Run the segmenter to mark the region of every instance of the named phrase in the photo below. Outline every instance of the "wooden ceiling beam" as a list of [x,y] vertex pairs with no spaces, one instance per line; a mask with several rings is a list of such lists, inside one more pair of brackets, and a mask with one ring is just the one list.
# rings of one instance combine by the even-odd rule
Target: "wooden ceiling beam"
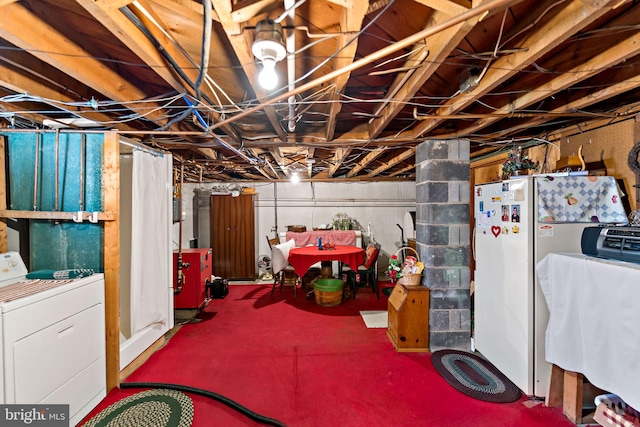
[[193,149],[203,155],[205,159],[216,160],[217,160],[218,156],[216,151],[210,148],[206,147],[197,147]]
[[[0,17],[0,36],[11,43],[99,92],[108,98],[118,102],[126,102],[146,99],[147,95],[103,63],[95,58],[82,48],[36,16],[19,3],[13,3],[3,7]],[[129,109],[136,112],[159,125],[166,123],[166,119],[160,111],[149,111],[139,107],[127,105]]]
[[[192,149],[194,152],[199,153],[203,156],[205,160],[207,159],[215,161],[219,159],[216,151],[210,148],[206,147],[197,147]],[[231,176],[225,173],[221,172],[216,172],[216,180],[234,180]],[[178,163],[183,162],[181,163],[187,162],[183,157],[173,154],[174,159],[178,161]],[[200,181],[200,178],[203,177],[204,171],[204,167],[203,165],[199,172],[198,181]],[[209,175],[212,174],[208,169]],[[194,165],[199,167],[201,165]]]
[[259,158],[264,159],[264,163],[261,165],[255,165],[254,167],[264,176],[269,180],[274,180],[280,179],[280,176],[270,160],[273,157],[269,151],[262,148],[248,148],[248,151],[251,152],[254,158]]
[[[27,94],[39,98],[43,98],[42,102],[52,105],[60,105],[62,108],[64,103],[76,102],[79,100],[52,88],[36,80],[31,78],[27,75],[16,72],[12,69],[3,65],[0,60],[0,86],[16,93]],[[64,107],[78,117],[82,117],[99,122],[104,122],[108,123],[112,121],[110,117],[100,112],[89,109],[85,109],[79,110],[75,107]],[[106,128],[111,126],[109,124],[105,124]],[[41,117],[47,117],[44,113]]]
[[[261,88],[257,83],[259,74],[257,65],[251,49],[253,38],[251,34],[246,31],[242,31],[242,27],[232,18],[231,3],[227,0],[212,0],[213,7],[217,12],[219,18],[234,51],[252,88],[258,99],[264,99],[268,98],[268,93]],[[287,136],[281,126],[276,112],[274,106],[266,106],[264,110],[274,131],[275,131],[282,142],[286,141]]]
[[[84,100],[89,101],[91,97],[99,93],[75,80],[63,72],[55,68],[26,52],[21,51],[10,44],[0,40],[0,63],[5,63],[4,71],[15,75],[10,79],[16,82],[20,80],[25,84],[20,92],[36,93],[40,96],[53,99],[80,101]],[[32,92],[28,89],[32,86],[37,89]]]
[[314,159],[315,153],[315,147],[307,147],[307,153],[306,157],[307,165],[307,174],[308,178],[312,178],[313,174],[313,165],[315,164],[316,160]]
[[[195,89],[192,85],[196,82],[199,72],[200,64],[188,56],[184,49],[180,49],[177,41],[168,36],[169,33],[161,18],[155,13],[150,3],[145,0],[137,0],[132,4],[131,9],[144,26],[161,45],[162,49],[167,52],[190,81],[173,88],[181,92],[185,91],[195,96]],[[240,139],[237,131],[231,126],[221,126],[222,130],[228,135],[235,144],[240,144]],[[213,100],[217,98],[211,91],[208,86],[203,83],[200,88],[202,94]],[[140,31],[136,28],[135,30],[131,30],[136,36],[131,41],[136,47],[138,40],[143,44]],[[161,63],[156,63],[150,64],[152,68],[159,67],[159,68],[166,67],[167,62],[162,59]],[[220,115],[214,111],[207,111],[215,120],[220,120]],[[123,43],[128,44],[125,40],[131,37],[129,32],[125,32],[122,37],[124,37]],[[166,72],[163,72],[162,78],[168,77]],[[208,75],[208,70],[204,70],[204,75]],[[159,49],[152,45],[155,52]],[[85,1],[91,2],[91,0],[79,0],[84,2]],[[120,33],[113,33],[117,36]]]
[[160,77],[178,92],[185,92],[189,89],[178,79],[156,47],[120,10],[123,5],[110,2],[90,0],[75,0],[80,5],[96,19],[100,22],[116,37],[146,64],[157,73]]
[[489,0],[481,4],[458,16],[452,18],[443,23],[418,32],[413,34],[361,58],[340,69],[335,70],[304,84],[298,86],[294,89],[274,96],[264,101],[259,105],[249,108],[211,127],[211,131],[223,125],[240,119],[290,97],[304,92],[333,79],[344,73],[349,73],[363,66],[386,56],[397,51],[408,47],[432,35],[472,18],[474,16],[480,16],[491,10],[503,8],[519,3],[524,0]]
[[[204,9],[203,5],[201,1],[185,0],[146,0],[150,3],[159,5],[173,11],[178,15],[183,15],[186,9],[187,11],[197,13],[201,17],[204,13]],[[212,15],[212,19],[217,22],[219,22],[219,19],[215,10],[214,10]]]
[[[35,124],[40,124],[50,117],[37,113],[33,113],[25,110],[12,103],[2,102],[0,100],[0,111],[4,111],[12,113],[16,116],[21,117],[27,120],[31,121]],[[6,120],[10,121],[10,118],[6,118]]]
[[248,21],[257,15],[274,9],[278,7],[282,7],[281,1],[273,0],[244,0],[242,1],[234,2],[232,6],[231,19],[237,23],[242,23]]
[[339,147],[334,151],[334,155],[329,168],[327,172],[329,178],[333,177],[338,170],[342,165],[347,157],[351,152],[353,148],[345,147]]
[[[273,175],[272,177],[268,172],[266,165],[253,165],[253,168],[266,178],[269,179],[273,179]],[[259,156],[262,152],[262,150],[258,149],[248,149],[248,150],[254,158],[258,158]]]
[[[335,69],[340,69],[352,63],[353,63],[357,49],[358,41],[356,37],[356,33],[361,30],[364,18],[369,5],[368,0],[354,0],[352,4],[342,9],[340,27],[342,32],[347,33],[338,38],[338,45],[336,51],[341,53],[334,59]],[[347,72],[336,77],[333,82],[334,86],[329,98],[330,105],[329,115],[326,127],[326,137],[329,141],[333,140],[335,133],[335,128],[337,121],[337,116],[342,107],[342,103],[338,102],[351,75],[351,72]]]
[[279,167],[282,172],[285,176],[289,177],[290,173],[287,167],[281,148],[277,147],[272,147],[268,150],[275,162]]
[[[12,92],[34,96],[42,99],[42,104],[48,104],[47,111],[54,105],[67,110],[71,114],[101,123],[106,127],[112,127],[121,130],[135,130],[129,123],[120,123],[116,125],[112,123],[113,118],[89,106],[89,101],[94,94],[99,95],[89,88],[80,84],[59,70],[48,65],[31,55],[12,49],[12,45],[1,43],[2,53],[0,57],[0,85]],[[66,103],[78,103],[84,100],[88,102],[85,107],[62,105]],[[43,114],[33,115],[44,119],[54,119]],[[18,106],[13,111],[21,111]]]
[[354,3],[356,3],[361,0],[326,0],[329,2],[345,8],[352,8]]
[[[248,172],[235,172],[241,174],[243,178],[241,179],[243,180],[250,181],[248,180],[255,181],[264,181],[264,177],[262,175],[258,175]],[[267,178],[268,182],[274,180],[270,177]],[[234,179],[235,182],[238,179]]]
[[[619,0],[607,0],[602,2],[597,6],[586,4],[581,0],[570,0],[560,11],[544,21],[539,22],[515,48],[521,49],[511,54],[497,59],[492,64],[476,87],[449,100],[437,110],[436,114],[450,115],[458,112],[471,105],[478,99],[509,79],[576,33],[593,22],[619,3]],[[413,136],[417,138],[441,124],[443,120],[431,120],[429,121],[422,121],[412,129]]]
[[[610,98],[617,96],[632,90],[640,88],[640,66],[636,71],[635,75],[630,75],[625,79],[617,82],[597,91],[590,92],[586,95],[555,109],[550,111],[550,113],[559,113],[574,110],[581,110]],[[540,117],[532,119],[511,127],[502,131],[490,134],[492,138],[501,138],[542,124],[552,119],[549,117]],[[629,107],[623,106],[616,112],[610,112],[614,115],[626,115],[625,110]],[[594,118],[595,121],[601,118]],[[611,120],[611,118],[605,120]]]
[[415,163],[411,163],[413,164],[408,165],[403,168],[397,170],[388,174],[389,177],[393,177],[401,175],[414,169],[415,169]]
[[346,176],[349,178],[356,176],[359,172],[367,166],[378,157],[383,154],[385,148],[379,148],[371,151],[348,172]]
[[97,3],[108,3],[109,7],[117,9],[123,7],[124,7],[134,2],[136,0],[93,0]]
[[466,12],[469,8],[449,0],[415,0],[416,2],[448,15],[453,16]]
[[[590,78],[635,56],[640,54],[640,34],[635,32],[628,32],[628,36],[617,43],[608,45],[606,49],[588,60],[578,64],[547,82],[522,94],[511,102],[495,110],[492,114],[503,115],[526,108],[539,102],[586,79]],[[618,20],[611,23],[608,27],[615,28],[623,28],[634,24],[640,21],[640,6],[636,6],[632,12],[627,12]],[[500,117],[480,119],[471,126],[466,128],[462,132],[468,134],[484,128],[500,120]],[[577,59],[582,46],[578,44],[571,48],[570,56]],[[566,107],[556,113],[566,113],[574,110]],[[584,44],[594,42],[587,39]]]
[[385,162],[380,166],[375,169],[365,176],[369,178],[372,178],[389,169],[397,165],[403,161],[415,155],[416,148],[412,147],[404,151],[400,154],[396,156],[388,162]]
[[[393,102],[387,102],[381,105],[375,113],[378,117],[372,120],[369,125],[369,138],[376,138],[404,107],[409,100],[419,91],[428,79],[432,76],[451,53],[473,28],[477,23],[480,17],[476,16],[464,22],[440,32],[425,40],[425,44],[422,48],[416,46],[413,53],[407,60],[403,66],[412,69],[398,75],[390,88],[388,96],[393,97]],[[429,26],[443,22],[450,17],[439,12],[435,12],[430,21]]]

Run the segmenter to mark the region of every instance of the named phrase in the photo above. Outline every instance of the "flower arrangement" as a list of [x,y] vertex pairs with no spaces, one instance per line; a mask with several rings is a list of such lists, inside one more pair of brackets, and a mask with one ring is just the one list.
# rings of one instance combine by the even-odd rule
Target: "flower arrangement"
[[507,159],[502,165],[502,179],[509,179],[512,175],[517,174],[522,170],[529,170],[538,171],[539,163],[532,160],[527,156],[522,154],[522,147],[514,147],[509,152]]
[[332,222],[334,230],[351,230],[353,227],[353,220],[345,213],[338,213],[334,215]]

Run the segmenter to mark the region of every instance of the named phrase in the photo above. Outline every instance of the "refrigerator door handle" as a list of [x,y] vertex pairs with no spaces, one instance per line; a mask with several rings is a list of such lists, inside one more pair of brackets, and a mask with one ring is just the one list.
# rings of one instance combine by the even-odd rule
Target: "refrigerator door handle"
[[472,233],[472,245],[471,249],[472,255],[473,260],[476,261],[476,235],[477,229],[478,228],[474,227]]

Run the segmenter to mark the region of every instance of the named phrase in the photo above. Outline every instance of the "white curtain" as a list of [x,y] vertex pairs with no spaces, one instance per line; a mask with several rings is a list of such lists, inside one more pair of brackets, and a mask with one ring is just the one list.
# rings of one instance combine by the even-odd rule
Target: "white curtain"
[[132,335],[154,324],[168,325],[171,305],[170,298],[172,259],[171,239],[172,209],[172,160],[171,155],[157,156],[134,149],[133,158],[132,195],[131,284],[131,331]]

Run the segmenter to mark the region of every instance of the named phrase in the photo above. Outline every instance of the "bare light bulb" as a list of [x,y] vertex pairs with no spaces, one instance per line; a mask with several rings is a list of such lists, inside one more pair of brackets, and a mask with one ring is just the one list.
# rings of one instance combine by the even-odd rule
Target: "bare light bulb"
[[297,172],[293,172],[290,179],[291,181],[291,183],[296,184],[300,182],[300,180],[299,176]]
[[272,90],[277,86],[278,82],[278,77],[275,68],[276,62],[271,58],[266,58],[262,60],[263,66],[263,70],[259,74],[258,79],[260,84],[264,89],[268,90]]

